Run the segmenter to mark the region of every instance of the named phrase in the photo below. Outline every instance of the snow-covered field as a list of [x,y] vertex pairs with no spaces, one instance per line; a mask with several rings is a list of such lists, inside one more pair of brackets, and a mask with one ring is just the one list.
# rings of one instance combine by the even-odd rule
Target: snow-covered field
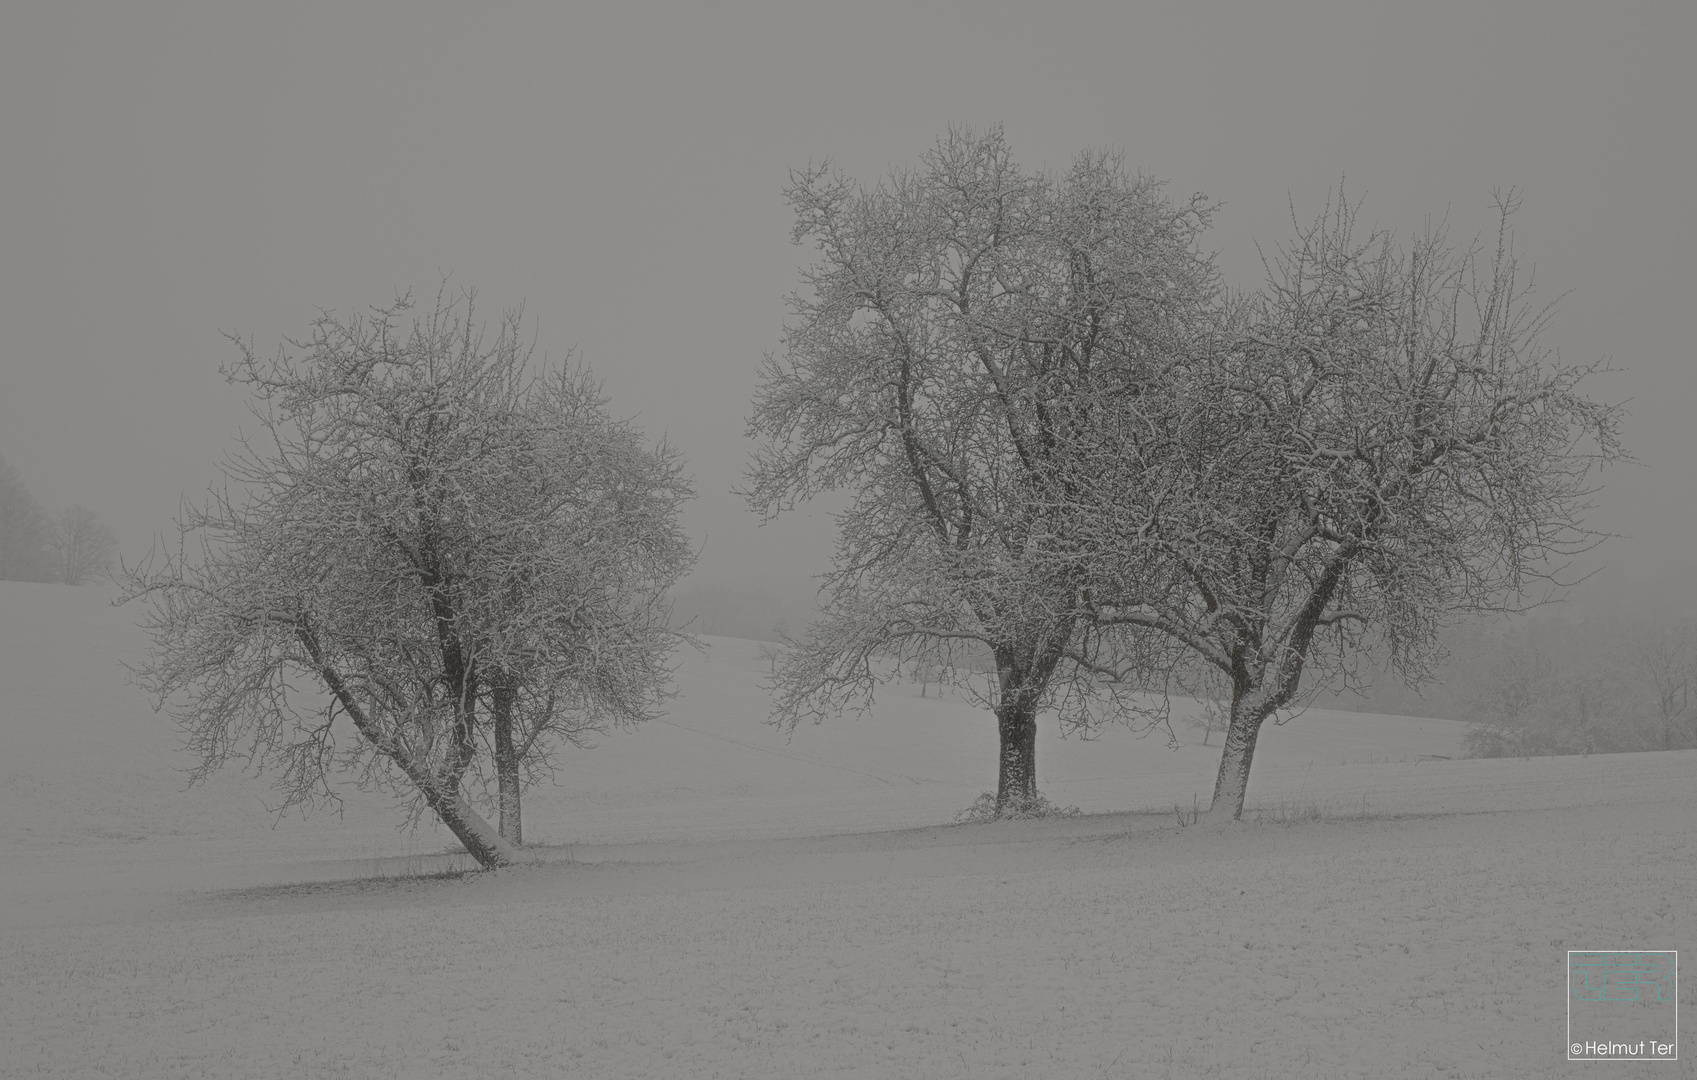
[[[1086,817],[980,826],[944,826],[993,781],[994,730],[982,711],[900,686],[870,715],[782,735],[767,727],[756,644],[727,638],[684,660],[671,717],[568,757],[558,785],[528,797],[526,831],[546,861],[500,875],[431,880],[406,876],[461,865],[444,832],[398,833],[387,801],[350,793],[344,813],[278,820],[265,809],[266,783],[232,773],[185,792],[175,732],[126,681],[119,661],[142,648],[131,612],[109,608],[99,591],[0,582],[0,1076],[1065,1077],[1501,1077],[1694,1074],[1689,1046],[1678,1064],[1568,1065],[1563,1059],[1566,949],[1686,949],[1697,885],[1697,753],[1496,761],[1419,761],[1420,755],[1458,755],[1460,724],[1313,711],[1263,735],[1244,824],[1221,832],[1180,828],[1173,808],[1208,790],[1218,749],[1111,731],[1091,743],[1048,737],[1038,750],[1041,787]],[[1692,976],[1684,976],[1680,1009],[1697,1016]]]

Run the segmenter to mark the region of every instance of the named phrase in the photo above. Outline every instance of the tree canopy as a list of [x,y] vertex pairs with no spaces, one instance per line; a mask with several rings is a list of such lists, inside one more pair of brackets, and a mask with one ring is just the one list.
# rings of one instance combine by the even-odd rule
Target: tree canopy
[[823,167],[796,174],[788,193],[797,216],[794,239],[815,246],[779,355],[767,357],[750,427],[760,442],[750,473],[750,502],[768,515],[825,490],[848,491],[823,616],[778,667],[776,717],[785,723],[863,705],[902,662],[969,661],[993,673],[979,692],[996,713],[1002,744],[997,813],[1042,804],[1035,785],[1034,716],[1052,708],[1069,724],[1135,720],[1156,706],[1140,692],[1209,687],[1230,705],[1213,813],[1239,815],[1260,725],[1322,686],[1349,686],[1363,657],[1379,656],[1412,683],[1429,676],[1445,622],[1468,613],[1517,610],[1559,587],[1565,560],[1599,538],[1584,522],[1597,467],[1621,456],[1618,409],[1586,396],[1594,366],[1564,364],[1542,341],[1554,308],[1535,306],[1511,244],[1512,195],[1500,200],[1501,230],[1487,258],[1430,230],[1402,246],[1384,231],[1362,236],[1344,196],[1269,259],[1266,284],[1253,294],[1227,293],[1198,242],[1212,209],[1201,196],[1176,204],[1113,156],[1086,153],[1058,176],[1023,173],[995,131],[950,133],[914,168],[867,188]]
[[[521,313],[507,313],[491,341],[476,322],[470,293],[406,324],[407,299],[358,319],[321,315],[309,337],[264,360],[247,344],[225,375],[252,390],[265,441],[246,441],[224,468],[232,485],[183,512],[180,545],[128,574],[128,597],[152,600],[145,622],[154,645],[138,676],[180,723],[203,775],[234,757],[274,771],[285,806],[334,797],[333,773],[348,769],[364,784],[395,790],[437,815],[485,867],[509,860],[519,839],[518,791],[524,777],[547,770],[551,748],[609,724],[637,722],[657,709],[677,636],[666,625],[665,593],[692,561],[676,515],[690,491],[673,450],[647,448],[635,428],[611,418],[588,373],[567,367],[532,375],[520,336]],[[503,825],[493,830],[474,807],[468,783],[494,773]]]
[[1036,804],[1035,716],[1051,706],[1078,725],[1132,715],[1141,705],[1126,694],[1121,652],[1136,642],[1093,626],[1081,604],[1077,567],[1057,555],[1075,544],[1051,498],[1081,432],[1103,400],[1144,394],[1205,319],[1216,288],[1213,264],[1195,246],[1211,210],[1201,196],[1175,205],[1157,181],[1129,173],[1118,157],[1085,154],[1059,176],[1020,170],[999,130],[952,133],[914,169],[867,188],[823,167],[796,174],[787,193],[797,216],[794,239],[811,244],[819,256],[794,297],[782,354],[767,358],[750,428],[760,443],[750,471],[750,503],[770,515],[823,490],[849,492],[821,618],[778,669],[778,716],[787,723],[866,703],[892,666],[910,660],[976,662],[994,672],[981,694],[996,714],[1002,743],[996,805],[1005,814]]
[[1513,200],[1502,200],[1499,239],[1486,265],[1432,231],[1403,248],[1384,232],[1356,236],[1354,210],[1340,199],[1271,261],[1264,289],[1220,306],[1216,330],[1149,401],[1121,399],[1071,460],[1078,469],[1064,497],[1084,538],[1091,608],[1103,625],[1144,627],[1178,642],[1230,686],[1230,718],[1213,810],[1239,815],[1260,725],[1308,689],[1346,684],[1358,659],[1378,652],[1410,681],[1428,675],[1443,623],[1465,614],[1518,610],[1557,589],[1567,560],[1599,539],[1585,523],[1596,467],[1619,456],[1619,409],[1588,399],[1582,385],[1596,367],[1563,365],[1541,341],[1553,308],[1533,306],[1514,255],[1508,225]]

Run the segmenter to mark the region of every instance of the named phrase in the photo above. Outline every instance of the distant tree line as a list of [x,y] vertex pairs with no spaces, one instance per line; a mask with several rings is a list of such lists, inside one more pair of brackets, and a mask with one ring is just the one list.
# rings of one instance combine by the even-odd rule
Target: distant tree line
[[1687,749],[1697,746],[1697,617],[1681,616],[1646,617],[1641,613],[1629,618],[1553,616],[1477,630],[1471,636],[1478,660],[1459,673],[1451,690],[1463,703],[1470,726],[1466,739],[1469,755],[1482,757],[1559,755]]
[[1443,657],[1428,684],[1411,688],[1386,671],[1366,671],[1354,689],[1327,697],[1327,708],[1366,713],[1444,718],[1468,723],[1467,750],[1472,757],[1529,756],[1673,750],[1697,747],[1697,603],[1677,598],[1679,580],[1664,582],[1662,600],[1622,595],[1551,607],[1520,618],[1477,620],[1448,627],[1441,633]]
[[0,457],[0,579],[78,585],[90,581],[109,570],[118,550],[115,536],[90,509],[77,503],[53,513],[30,492],[19,471]]

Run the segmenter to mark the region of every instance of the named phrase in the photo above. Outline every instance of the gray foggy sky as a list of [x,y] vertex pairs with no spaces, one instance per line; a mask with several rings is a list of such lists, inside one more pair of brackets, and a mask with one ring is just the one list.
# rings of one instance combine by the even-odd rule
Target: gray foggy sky
[[1688,337],[1697,231],[1693,204],[1696,4],[1266,4],[618,5],[339,5],[25,4],[12,0],[0,12],[0,448],[48,504],[88,503],[117,529],[131,557],[215,476],[214,464],[243,420],[242,400],[215,372],[234,353],[219,329],[252,336],[263,352],[306,328],[317,305],[352,310],[451,281],[478,289],[487,316],[523,300],[540,349],[555,358],[575,345],[605,382],[614,406],[686,452],[700,493],[686,524],[704,548],[700,580],[814,573],[830,552],[825,514],[763,529],[731,493],[745,462],[744,422],[760,353],[776,347],[787,292],[808,252],[788,244],[787,169],[827,156],[864,180],[914,160],[951,124],[1003,124],[1023,165],[1061,167],[1082,147],[1123,147],[1131,165],[1225,201],[1211,240],[1233,285],[1258,283],[1256,248],[1289,235],[1288,202],[1307,220],[1343,175],[1369,221],[1406,233],[1446,213],[1458,239],[1490,226],[1491,189],[1514,184],[1525,196],[1516,234],[1547,299],[1568,292],[1551,339],[1571,362],[1608,356],[1625,369],[1593,388],[1608,399],[1633,398],[1628,444],[1648,465],[1608,471],[1596,525],[1633,536],[1604,550],[1612,574],[1644,574],[1681,563],[1697,519],[1697,432],[1686,417],[1697,395]]

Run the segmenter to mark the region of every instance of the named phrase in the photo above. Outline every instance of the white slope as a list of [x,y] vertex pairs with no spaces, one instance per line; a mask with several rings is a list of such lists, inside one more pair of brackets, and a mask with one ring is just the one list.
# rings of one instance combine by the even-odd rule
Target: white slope
[[[126,876],[134,890],[167,865],[170,887],[299,879],[305,861],[317,877],[363,874],[457,846],[444,829],[405,830],[393,800],[345,788],[342,811],[277,817],[268,777],[243,776],[239,763],[191,788],[178,733],[129,677],[124,664],[140,661],[147,647],[134,608],[114,608],[103,591],[0,581],[0,820],[0,856],[13,865],[56,869],[12,876],[0,900],[19,887],[46,898],[62,875],[76,876],[75,893],[87,895],[83,867]],[[526,795],[527,840],[540,845],[798,836],[946,823],[995,782],[996,738],[993,718],[981,707],[910,684],[891,685],[869,715],[839,717],[786,734],[771,726],[758,644],[742,639],[706,638],[704,650],[680,653],[676,697],[662,721],[601,736],[595,749],[565,752],[557,782]],[[1250,793],[1250,806],[1357,809],[1375,780],[1347,781],[1331,772],[1340,766],[1374,762],[1407,766],[1423,754],[1458,757],[1462,725],[1447,721],[1362,715],[1315,709],[1263,734]],[[1052,800],[1091,812],[1187,808],[1210,793],[1219,752],[1178,722],[1172,729],[1189,744],[1173,749],[1165,733],[1109,729],[1094,739],[1063,738],[1051,720],[1039,749],[1039,784]]]
[[[276,820],[261,805],[264,783],[231,774],[184,792],[175,736],[118,667],[146,644],[98,592],[0,582],[0,1075],[309,1076],[1423,1077],[1588,1075],[1595,1067],[1564,1064],[1566,948],[1687,948],[1697,865],[1697,752],[1540,760],[1416,762],[1420,754],[1456,754],[1458,724],[1312,711],[1264,735],[1249,799],[1256,821],[1218,832],[1179,828],[1170,808],[1209,788],[1217,750],[1111,731],[1092,743],[1046,737],[1039,754],[1044,791],[1095,816],[986,826],[938,827],[992,782],[993,727],[979,710],[896,687],[870,716],[780,734],[766,727],[755,644],[727,639],[684,661],[670,718],[567,757],[560,783],[529,798],[526,823],[549,861],[491,878],[372,880],[372,876],[445,865],[443,833],[397,834],[393,808],[381,798],[352,797],[345,815]],[[1643,1074],[1692,1075],[1687,1059]],[[1686,976],[1681,1008],[1697,1004]]]

